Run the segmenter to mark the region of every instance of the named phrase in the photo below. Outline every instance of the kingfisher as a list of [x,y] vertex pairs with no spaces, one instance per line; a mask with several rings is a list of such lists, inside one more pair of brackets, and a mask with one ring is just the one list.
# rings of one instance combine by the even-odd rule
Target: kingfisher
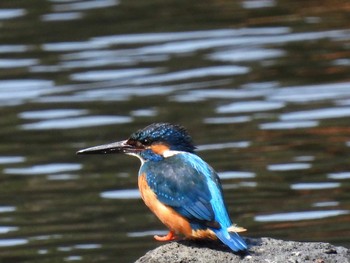
[[155,235],[154,238],[159,241],[168,241],[177,239],[179,234],[188,239],[219,239],[233,251],[238,252],[247,250],[247,243],[237,234],[247,230],[232,223],[227,211],[223,196],[223,192],[219,177],[215,170],[196,154],[192,139],[184,127],[169,123],[154,123],[133,133],[128,139],[121,141],[88,148],[80,150],[76,154],[104,154],[121,153],[138,157],[141,161],[141,166],[138,175],[138,185],[141,196],[144,202],[150,209],[169,230],[169,234],[162,236]]

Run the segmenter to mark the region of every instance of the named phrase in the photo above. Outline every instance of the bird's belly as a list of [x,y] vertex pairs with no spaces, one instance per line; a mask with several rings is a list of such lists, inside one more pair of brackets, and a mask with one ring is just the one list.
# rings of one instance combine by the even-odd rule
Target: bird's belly
[[145,203],[150,209],[160,220],[164,224],[171,230],[175,231],[176,233],[180,233],[188,237],[193,237],[192,234],[193,232],[190,224],[187,219],[182,216],[169,206],[165,205],[158,200],[156,195],[148,185],[145,174],[141,174],[138,179],[138,185],[142,198]]

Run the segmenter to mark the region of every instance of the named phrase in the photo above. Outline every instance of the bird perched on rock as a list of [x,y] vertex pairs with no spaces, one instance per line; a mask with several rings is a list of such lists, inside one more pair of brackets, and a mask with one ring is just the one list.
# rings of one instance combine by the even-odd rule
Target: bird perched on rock
[[236,233],[246,230],[231,223],[223,197],[223,193],[219,178],[214,169],[194,153],[195,147],[190,136],[182,126],[166,123],[155,123],[135,132],[126,140],[80,150],[76,154],[101,154],[122,153],[138,157],[142,161],[138,177],[138,186],[143,200],[153,213],[159,218],[161,222],[169,228],[169,233],[164,236],[154,236],[157,241],[169,241],[177,238],[176,234],[181,234],[190,239],[202,239],[207,238],[220,240],[235,252],[247,250],[247,243]]

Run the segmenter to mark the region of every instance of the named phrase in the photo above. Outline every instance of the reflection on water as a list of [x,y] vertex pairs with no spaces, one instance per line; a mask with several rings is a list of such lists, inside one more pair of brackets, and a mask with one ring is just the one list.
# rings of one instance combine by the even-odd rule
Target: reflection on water
[[234,113],[247,112],[268,111],[282,108],[284,107],[284,103],[278,102],[258,101],[249,101],[247,102],[238,102],[227,105],[221,106],[217,108],[217,112],[220,113]]
[[79,179],[79,176],[74,174],[52,174],[47,176],[47,180],[64,180],[62,181],[70,180],[74,180]]
[[0,20],[4,20],[16,18],[22,16],[23,16],[27,13],[26,10],[22,9],[0,9]]
[[6,174],[13,174],[26,175],[30,175],[47,174],[64,172],[71,171],[76,171],[81,169],[83,165],[79,164],[67,163],[58,163],[56,164],[50,164],[36,165],[28,167],[20,168],[7,168],[2,171]]
[[302,111],[287,113],[283,114],[280,116],[282,120],[298,120],[303,119],[301,120],[307,119],[305,120],[314,119],[323,119],[336,118],[340,118],[349,117],[350,115],[350,107],[333,107],[335,108],[330,108],[320,109],[314,110]]
[[120,190],[106,191],[101,193],[100,195],[102,198],[113,199],[140,199],[141,197],[139,192],[138,189],[122,189],[124,190]]
[[127,233],[128,237],[132,237],[136,238],[138,237],[151,236],[149,237],[156,235],[165,235],[169,232],[168,231],[156,230],[151,230],[149,231],[137,232],[133,232]]
[[21,112],[18,116],[24,119],[46,119],[65,118],[75,116],[85,115],[88,114],[88,110],[68,109],[52,109],[48,110],[33,111]]
[[16,207],[10,206],[0,206],[0,213],[11,212],[15,211],[16,209]]
[[227,171],[225,172],[220,172],[219,175],[220,179],[224,179],[245,178],[253,178],[257,175],[256,174],[252,172],[234,171]]
[[0,164],[4,164],[19,163],[23,162],[27,159],[25,157],[21,156],[0,156]]
[[276,2],[273,0],[249,0],[245,1],[242,1],[242,7],[246,9],[257,9],[261,8],[272,7],[276,5]]
[[318,126],[319,122],[315,121],[283,121],[281,122],[264,123],[260,125],[259,124],[259,128],[263,130],[276,129],[276,130],[287,129],[292,129],[309,128],[313,127]]
[[350,179],[350,172],[340,172],[338,173],[332,173],[328,175],[328,178],[331,179]]
[[339,204],[339,202],[335,201],[330,201],[326,202],[317,202],[312,205],[315,207],[323,207],[334,206],[338,206]]
[[264,215],[256,216],[254,220],[262,222],[281,221],[290,221],[311,220],[324,218],[347,214],[349,213],[349,211],[343,210],[324,210],[320,211],[311,211],[299,212],[281,213],[268,215]]
[[87,127],[96,126],[108,125],[113,124],[122,124],[131,122],[133,118],[126,116],[105,116],[97,115],[99,116],[94,116],[74,117],[58,119],[52,119],[29,124],[25,124],[21,126],[22,129],[27,130],[42,130],[63,129],[67,129]]
[[250,142],[245,141],[242,141],[238,142],[233,142],[221,143],[209,144],[201,145],[197,146],[197,151],[201,151],[216,150],[220,150],[228,148],[245,148],[249,146],[250,144]]
[[23,245],[28,243],[28,240],[24,239],[0,239],[0,247],[9,247]]
[[166,229],[143,205],[137,187],[137,173],[139,161],[122,156],[74,156],[77,149],[124,139],[132,132],[152,122],[166,121],[184,124],[194,137],[199,155],[209,162],[220,174],[229,211],[236,223],[248,228],[247,236],[266,236],[297,240],[317,240],[350,246],[349,217],[350,205],[348,193],[350,140],[349,135],[350,98],[349,65],[350,34],[345,4],[328,2],[300,6],[291,1],[259,0],[208,2],[165,3],[115,0],[63,1],[47,0],[44,5],[11,1],[0,12],[1,29],[0,62],[0,107],[1,113],[0,160],[1,176],[0,223],[0,258],[10,262],[59,262],[66,261],[101,262],[131,262],[159,244],[153,241],[152,235],[166,233]]
[[291,184],[291,189],[296,190],[315,190],[324,189],[337,188],[341,186],[341,184],[337,182],[319,182],[317,183],[301,183]]
[[[69,3],[70,1],[65,1],[68,3],[59,3],[58,3],[52,6],[52,10],[59,12],[69,11],[80,10],[86,10],[100,8],[105,8],[117,5],[120,2],[117,0],[89,0],[87,1],[79,1],[75,2],[71,1],[72,2],[73,3]],[[54,2],[58,2],[56,1],[51,1]]]
[[274,100],[280,100],[288,102],[300,102],[298,103],[307,102],[318,101],[322,100],[342,98],[350,94],[349,86],[350,84],[348,81],[343,83],[332,83],[316,85],[303,86],[287,87],[281,88],[270,96],[269,95],[269,99]]
[[18,227],[2,226],[0,226],[0,234],[4,234],[12,231],[17,231],[18,229]]
[[311,168],[311,164],[307,163],[287,163],[285,164],[274,164],[268,165],[267,169],[271,171],[283,171],[298,170],[302,170]]

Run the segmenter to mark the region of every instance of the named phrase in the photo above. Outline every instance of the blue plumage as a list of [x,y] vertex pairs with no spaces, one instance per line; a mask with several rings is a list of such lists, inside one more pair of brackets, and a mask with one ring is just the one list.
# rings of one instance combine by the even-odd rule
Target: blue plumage
[[181,126],[168,123],[154,123],[130,135],[129,141],[138,142],[145,146],[150,145],[153,143],[161,142],[165,142],[169,145],[171,150],[183,151],[188,152],[193,152],[195,148],[193,144],[192,139],[184,128]]
[[196,155],[183,152],[159,161],[150,161],[145,163],[140,170],[140,174],[146,173],[146,178],[150,187],[155,193],[161,202],[173,208],[181,214],[191,219],[199,221],[215,221],[215,215],[210,202],[212,197],[207,185],[205,177],[194,168],[186,157],[186,156],[190,155],[199,159]]
[[[167,123],[154,123],[132,134],[127,140],[81,150],[78,154],[99,153],[126,153],[140,158],[142,163],[139,173],[139,186],[142,197],[147,205],[170,229],[169,234],[163,237],[155,236],[157,240],[164,241],[173,239],[175,233],[181,233],[188,237],[206,237],[214,235],[234,251],[246,250],[247,246],[243,239],[235,232],[238,228],[233,227],[224,202],[223,193],[218,175],[210,166],[194,153],[195,148],[191,138],[183,127]],[[197,231],[201,233],[197,235]]]
[[190,220],[193,229],[211,229],[221,241],[230,247],[233,251],[246,250],[247,246],[240,236],[236,233],[229,233],[227,229],[232,225],[222,195],[222,190],[219,178],[215,171],[205,162],[201,158],[194,154],[185,152],[182,152],[159,161],[153,161],[145,162],[140,170],[140,174],[145,173],[147,181],[150,187],[155,193],[161,202],[171,207],[183,216]]

